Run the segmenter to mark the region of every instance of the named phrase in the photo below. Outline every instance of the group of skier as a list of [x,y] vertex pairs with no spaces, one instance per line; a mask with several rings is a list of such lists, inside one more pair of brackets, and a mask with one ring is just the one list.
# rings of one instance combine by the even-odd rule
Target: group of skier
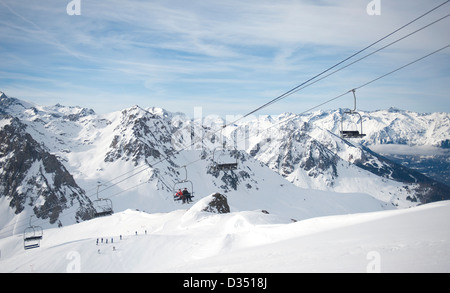
[[182,204],[192,202],[192,197],[193,197],[189,191],[188,192],[187,188],[184,188],[183,192],[180,188],[176,193],[175,196],[175,200],[182,200]]

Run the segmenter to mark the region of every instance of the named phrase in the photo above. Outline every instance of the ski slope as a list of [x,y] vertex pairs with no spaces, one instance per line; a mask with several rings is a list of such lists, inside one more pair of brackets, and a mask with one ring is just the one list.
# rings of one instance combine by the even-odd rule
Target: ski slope
[[281,215],[263,213],[259,210],[247,211],[234,211],[228,214],[214,214],[201,211],[212,197],[208,196],[187,208],[166,213],[150,214],[144,212],[128,210],[104,218],[100,218],[65,227],[45,230],[40,248],[24,251],[21,234],[0,239],[0,272],[189,272],[237,273],[241,272],[450,272],[450,230],[448,226],[450,215],[450,201],[439,202],[401,210],[390,210],[353,214],[316,217],[294,222]]

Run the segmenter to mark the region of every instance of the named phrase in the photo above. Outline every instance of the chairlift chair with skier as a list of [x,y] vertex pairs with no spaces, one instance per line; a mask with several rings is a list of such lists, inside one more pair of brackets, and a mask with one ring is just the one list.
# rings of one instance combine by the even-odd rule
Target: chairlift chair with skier
[[185,178],[176,182],[175,183],[172,189],[173,197],[174,197],[174,201],[178,201],[183,200],[183,194],[179,195],[177,195],[179,191],[183,192],[184,189],[188,190],[190,195],[190,198],[194,197],[194,186],[192,182],[193,181],[188,180],[187,170],[186,166],[183,166],[185,170]]

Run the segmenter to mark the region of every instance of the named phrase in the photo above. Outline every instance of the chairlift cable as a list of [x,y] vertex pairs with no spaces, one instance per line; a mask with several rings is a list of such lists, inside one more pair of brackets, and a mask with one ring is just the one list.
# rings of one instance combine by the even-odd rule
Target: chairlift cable
[[[230,123],[224,125],[212,133],[215,134],[222,131],[227,127],[274,103],[291,95],[315,83],[352,65],[408,37],[448,17],[448,14],[445,16],[399,39],[363,57],[343,67],[332,72],[316,81],[313,80],[335,68],[370,48],[391,36],[415,22],[448,3],[450,0],[448,0],[437,6],[397,29],[366,47],[362,49],[324,71],[274,99],[250,112]],[[115,183],[100,191],[100,193],[127,180],[147,170],[152,167],[143,165],[144,169],[125,178]],[[341,97],[349,92],[346,93],[318,105],[302,113],[315,109]],[[170,155],[176,155],[192,146],[196,143],[192,142],[191,144],[175,152]],[[113,179],[109,182],[113,181],[135,171],[134,169]],[[163,158],[152,165],[160,163],[167,160],[167,158]],[[412,64],[408,64],[403,67],[405,67]],[[392,74],[390,72],[386,75]],[[402,68],[396,69],[401,70]],[[422,58],[429,57],[426,56]]]
[[441,7],[449,2],[450,0],[448,0],[443,3],[437,6],[423,14],[417,17],[411,21],[376,41],[355,53],[332,66],[311,78],[297,86],[266,103],[251,111],[246,114],[245,115],[224,126],[226,127],[237,122],[281,100],[289,96],[298,91],[301,87],[305,85],[326,73],[342,64],[363,52],[384,40],[415,22]]
[[448,14],[428,24],[392,42],[366,55],[332,72],[328,74],[297,89],[288,95],[291,95],[316,83],[344,69],[349,67],[354,64],[363,60],[399,42],[435,24],[440,21],[441,21],[450,16],[450,14]]
[[[299,115],[302,115],[313,110],[331,102],[340,98],[352,92],[352,91],[360,89],[369,85],[379,80],[395,73],[422,60],[442,51],[450,47],[450,44],[449,44],[428,54],[406,64],[389,72],[367,82],[336,96],[304,111],[294,117],[290,117],[273,125],[272,125],[264,130],[265,131],[274,127],[280,124],[285,123]],[[179,168],[184,168],[188,166],[197,163],[203,159],[199,158],[179,167]],[[152,164],[153,166],[158,164],[168,159],[162,159]],[[128,177],[132,177],[138,174],[137,173]],[[182,150],[176,152],[178,153],[182,151]]]
[[[380,76],[352,89],[341,94],[337,96],[323,102],[300,113],[295,116],[291,116],[284,120],[272,125],[264,130],[265,131],[270,129],[283,123],[286,123],[295,118],[299,115],[302,115],[313,110],[331,102],[340,98],[346,95],[354,90],[357,90],[367,86],[379,80],[395,73],[424,59],[429,57],[450,47],[450,44],[449,44],[426,55],[408,63],[398,68]],[[101,192],[126,180],[144,171],[150,167],[147,168],[127,177],[119,182],[102,190],[98,190]],[[200,159],[195,160],[188,163],[181,167],[192,165],[202,160]],[[167,160],[167,158],[163,158],[153,164],[152,166],[156,165]],[[68,212],[68,208],[64,214],[67,215],[78,212],[76,211]],[[142,182],[140,184],[129,188],[126,190],[130,190],[138,186],[142,185]],[[13,230],[6,230],[0,234],[5,234],[10,232]],[[17,221],[13,224],[9,224],[12,226],[17,226]],[[180,153],[183,150],[178,150],[176,154]],[[6,228],[7,226],[2,228]]]
[[428,57],[446,49],[449,47],[450,47],[450,44],[439,49],[420,58],[413,61],[394,70],[389,72],[370,81],[355,88],[355,90],[362,88],[383,78],[394,73],[403,69],[424,59]]
[[428,54],[406,64],[389,72],[367,82],[359,86],[345,92],[325,101],[302,112],[294,116],[289,117],[284,120],[272,125],[262,131],[266,131],[270,129],[283,123],[286,123],[295,118],[309,112],[329,103],[338,99],[350,93],[354,90],[358,90],[371,84],[379,80],[395,73],[422,60],[442,51],[450,47],[450,44],[449,44]]

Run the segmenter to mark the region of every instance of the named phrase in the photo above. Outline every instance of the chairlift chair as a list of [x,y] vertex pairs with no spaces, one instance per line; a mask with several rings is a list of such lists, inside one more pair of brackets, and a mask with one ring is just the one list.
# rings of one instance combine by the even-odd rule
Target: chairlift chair
[[93,214],[93,218],[95,218],[112,215],[114,213],[113,210],[113,204],[111,200],[109,199],[104,198],[100,198],[98,197],[98,193],[99,187],[102,185],[98,185],[97,188],[97,200],[93,201],[94,210]]
[[[188,180],[186,166],[183,166],[186,172],[184,173],[186,174],[184,179],[176,182],[175,183],[172,189],[174,201],[178,201],[181,199],[177,197],[176,194],[178,190],[182,190],[182,192],[184,188],[187,188],[192,197],[194,197],[194,186],[192,182],[193,181]],[[190,190],[189,188],[190,185]]]
[[94,218],[95,218],[112,215],[113,214],[112,201],[109,199],[105,199],[101,198],[97,200],[96,199],[93,203],[94,209]]
[[228,152],[224,149],[221,150],[219,154],[216,147],[213,152],[213,169],[221,171],[232,170],[236,170],[238,167],[238,160],[237,155],[235,159],[236,160],[231,160],[232,158],[230,152]]
[[29,225],[24,231],[23,235],[24,243],[24,249],[26,250],[40,247],[40,242],[43,238],[43,231],[42,227],[38,226],[35,226],[31,225],[31,218],[34,216],[30,216],[30,220]]
[[[341,116],[341,125],[340,134],[341,138],[362,138],[366,136],[367,135],[363,133],[363,124],[362,117],[356,110],[356,99],[355,89],[352,90],[353,93],[354,99],[354,109],[345,111],[343,113]],[[360,128],[360,130],[356,130],[344,129],[344,120],[348,120],[343,118],[346,116],[353,116],[359,116]]]
[[[218,147],[214,148],[213,153],[213,164],[212,169],[215,170],[223,171],[232,170],[236,170],[238,167],[238,158],[239,157],[235,156],[235,160],[232,160],[232,156],[231,153],[226,147],[227,143],[225,138],[223,142],[222,148],[218,150]],[[222,132],[226,125],[222,126],[221,133],[221,137],[223,137]],[[234,134],[234,145],[236,142],[236,131]],[[235,144],[234,151],[237,152],[236,146]]]

